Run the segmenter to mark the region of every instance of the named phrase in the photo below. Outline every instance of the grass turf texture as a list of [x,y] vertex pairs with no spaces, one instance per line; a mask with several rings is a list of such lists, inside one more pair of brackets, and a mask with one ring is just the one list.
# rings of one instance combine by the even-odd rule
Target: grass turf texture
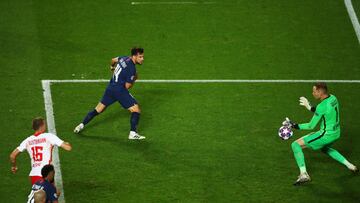
[[[0,59],[2,80],[3,84],[0,88],[2,140],[0,147],[3,181],[0,185],[0,199],[9,202],[23,202],[30,190],[28,181],[29,157],[23,153],[19,158],[19,173],[15,175],[9,174],[8,155],[30,132],[30,121],[34,116],[45,115],[40,79],[94,79],[110,77],[107,64],[112,56],[127,54],[132,45],[139,44],[145,47],[146,55],[145,64],[138,69],[141,79],[360,79],[359,45],[342,1],[293,1],[223,1],[213,5],[151,5],[131,6],[129,2],[109,1],[55,1],[1,1],[0,6],[0,40],[1,46]],[[311,86],[306,84],[147,84],[135,84],[134,94],[142,105],[143,113],[140,124],[141,132],[149,138],[143,142],[131,142],[127,141],[128,114],[116,104],[95,120],[81,136],[74,136],[71,132],[74,127],[101,97],[106,84],[56,84],[52,86],[56,125],[59,136],[73,144],[75,150],[70,153],[60,152],[65,192],[67,202],[100,202],[107,201],[136,202],[187,201],[191,202],[224,201],[318,201],[356,201],[359,197],[359,177],[353,178],[345,168],[324,155],[307,150],[305,154],[313,182],[306,187],[296,188],[291,186],[298,172],[290,148],[290,142],[283,142],[277,136],[277,130],[284,117],[288,116],[297,121],[306,121],[311,115],[297,105],[298,96],[310,96]],[[349,84],[334,84],[329,86],[340,100],[343,131],[343,136],[334,147],[359,165],[360,153],[356,147],[360,142],[357,132],[359,110],[357,103],[360,96],[356,90],[359,85]],[[355,11],[359,10],[358,4],[354,3]]]

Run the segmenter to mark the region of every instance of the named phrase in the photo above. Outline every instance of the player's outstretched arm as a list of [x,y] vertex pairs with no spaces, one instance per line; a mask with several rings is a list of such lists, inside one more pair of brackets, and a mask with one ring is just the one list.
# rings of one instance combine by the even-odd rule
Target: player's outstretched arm
[[67,142],[63,142],[60,146],[61,148],[67,151],[71,151],[72,149],[72,148],[71,144]]
[[315,113],[310,122],[301,124],[299,124],[299,128],[302,130],[310,130],[314,129],[321,119],[321,116],[319,114]]
[[17,148],[10,154],[11,169],[12,173],[16,174],[14,173],[16,173],[18,169],[16,163],[16,157],[21,153]]
[[285,121],[283,121],[282,125],[285,126],[290,126],[292,128],[299,129],[299,128],[298,124],[292,121],[287,117],[286,117]]

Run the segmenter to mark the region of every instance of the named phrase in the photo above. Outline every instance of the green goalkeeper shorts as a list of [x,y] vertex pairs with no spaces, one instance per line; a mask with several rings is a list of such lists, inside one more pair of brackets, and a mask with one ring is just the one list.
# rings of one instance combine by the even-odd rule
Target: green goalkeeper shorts
[[307,135],[303,138],[305,145],[309,148],[314,149],[312,150],[317,150],[330,145],[338,139],[339,139],[340,135],[340,132],[335,132],[329,133],[325,131],[321,130],[320,131],[314,132]]

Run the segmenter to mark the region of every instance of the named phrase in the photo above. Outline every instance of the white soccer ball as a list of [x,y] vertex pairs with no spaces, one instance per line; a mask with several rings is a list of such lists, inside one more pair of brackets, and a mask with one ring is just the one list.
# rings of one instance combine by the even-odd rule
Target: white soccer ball
[[293,132],[291,128],[292,127],[286,126],[281,126],[279,129],[278,134],[280,138],[284,140],[288,140],[293,134]]

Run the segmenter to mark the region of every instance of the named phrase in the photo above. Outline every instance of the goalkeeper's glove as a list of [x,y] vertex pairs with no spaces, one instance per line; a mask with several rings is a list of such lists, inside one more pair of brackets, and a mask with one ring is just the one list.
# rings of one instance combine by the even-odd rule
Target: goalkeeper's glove
[[302,96],[301,98],[300,96],[299,103],[300,101],[299,105],[303,106],[310,111],[312,111],[312,107],[308,100],[306,100],[308,99]]
[[288,126],[292,128],[299,129],[299,128],[298,124],[297,124],[292,121],[287,117],[286,117],[285,121],[283,121],[282,125],[284,126]]

